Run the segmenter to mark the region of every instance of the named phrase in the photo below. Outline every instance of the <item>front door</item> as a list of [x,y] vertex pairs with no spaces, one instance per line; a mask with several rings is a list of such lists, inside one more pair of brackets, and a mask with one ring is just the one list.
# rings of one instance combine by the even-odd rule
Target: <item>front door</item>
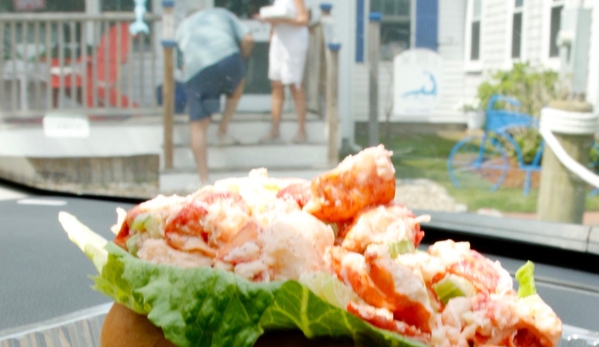
[[259,12],[259,8],[270,4],[270,0],[255,0],[251,1],[235,0],[214,0],[214,6],[227,8],[238,16],[244,24],[249,28],[252,33],[255,43],[252,53],[246,61],[247,70],[244,94],[238,106],[238,112],[270,112],[271,104],[271,94],[270,82],[268,78],[268,59],[269,43],[270,25],[251,19],[255,14]]

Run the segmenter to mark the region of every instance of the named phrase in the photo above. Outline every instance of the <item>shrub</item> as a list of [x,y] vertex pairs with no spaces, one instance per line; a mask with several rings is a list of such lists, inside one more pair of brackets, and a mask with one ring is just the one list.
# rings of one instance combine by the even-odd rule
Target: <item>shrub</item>
[[[498,71],[492,74],[489,80],[484,82],[479,86],[477,96],[481,103],[481,108],[486,109],[489,101],[492,96],[498,94],[508,96],[516,99],[520,101],[522,105],[520,111],[538,118],[541,110],[551,100],[558,99],[563,92],[559,82],[558,73],[547,69],[533,67],[530,63],[515,63],[511,70],[503,71]],[[508,106],[497,102],[496,108],[508,108]]]
[[[479,87],[477,96],[481,103],[481,107],[486,110],[491,97],[498,94],[511,97],[519,101],[522,105],[517,111],[539,118],[541,109],[552,100],[559,99],[565,93],[560,83],[558,73],[550,70],[532,66],[530,63],[515,63],[511,70],[494,72],[487,81],[483,82]],[[512,129],[510,133],[521,150],[524,163],[529,165],[535,157],[542,140],[536,129]],[[507,155],[517,160],[516,150],[510,145],[505,144]],[[511,105],[499,102],[495,104],[495,109],[514,109]]]
[[[542,143],[542,137],[536,129],[524,129],[523,131],[512,134],[514,139],[518,145],[521,151],[524,164],[532,164]],[[517,157],[517,153],[512,148],[512,152],[508,154],[513,157]]]

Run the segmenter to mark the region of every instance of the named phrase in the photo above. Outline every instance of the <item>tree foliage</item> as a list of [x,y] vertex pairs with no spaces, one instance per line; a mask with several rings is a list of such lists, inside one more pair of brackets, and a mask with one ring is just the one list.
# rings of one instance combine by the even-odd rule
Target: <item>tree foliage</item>
[[[534,67],[529,63],[515,63],[511,70],[501,71],[494,72],[489,79],[481,84],[478,89],[478,98],[480,99],[482,108],[486,109],[489,101],[492,96],[498,94],[508,96],[517,99],[522,105],[519,111],[539,118],[541,109],[547,105],[549,101],[559,98],[563,93],[563,89],[560,85],[557,72],[542,68]],[[497,103],[496,108],[509,108],[508,105]]]
[[[486,110],[490,99],[495,95],[502,95],[514,98],[522,104],[517,111],[539,118],[541,109],[546,106],[550,101],[563,98],[564,91],[557,72],[539,67],[535,67],[528,63],[515,63],[512,69],[494,72],[487,81],[483,82],[479,87],[477,96],[480,101],[481,108]],[[527,129],[515,128],[508,131],[514,139],[521,151],[523,162],[528,165],[534,160],[542,140],[536,129]],[[507,153],[511,158],[518,159],[516,149],[508,143],[503,143]],[[497,109],[515,109],[512,105],[502,102],[498,102],[493,106]]]

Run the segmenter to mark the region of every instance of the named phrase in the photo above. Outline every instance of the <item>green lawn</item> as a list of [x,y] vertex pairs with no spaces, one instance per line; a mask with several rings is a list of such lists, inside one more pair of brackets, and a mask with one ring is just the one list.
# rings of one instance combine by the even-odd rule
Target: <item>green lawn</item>
[[[490,208],[505,212],[532,213],[536,212],[536,208],[538,196],[538,190],[534,189],[527,196],[523,196],[523,187],[513,188],[500,187],[495,193],[485,189],[459,189],[455,187],[451,180],[448,172],[447,161],[450,151],[457,141],[467,135],[463,133],[456,132],[441,135],[427,134],[399,134],[391,136],[387,139],[381,135],[381,141],[386,148],[394,152],[392,159],[396,169],[397,177],[402,179],[421,178],[429,179],[445,187],[451,196],[458,202],[467,205],[469,211],[475,211],[481,208]],[[587,210],[592,211],[599,210],[599,196],[587,198]],[[356,141],[360,146],[365,147],[367,143],[366,135],[357,133]]]

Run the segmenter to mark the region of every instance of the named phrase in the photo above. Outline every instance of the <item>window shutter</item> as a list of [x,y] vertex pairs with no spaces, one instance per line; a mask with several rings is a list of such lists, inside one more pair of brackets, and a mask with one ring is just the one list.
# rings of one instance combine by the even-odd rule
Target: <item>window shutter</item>
[[363,63],[364,59],[365,41],[365,0],[357,0],[356,3],[356,48],[355,61],[358,63]]
[[438,0],[416,0],[416,22],[415,43],[415,47],[420,48],[427,48],[438,52]]

